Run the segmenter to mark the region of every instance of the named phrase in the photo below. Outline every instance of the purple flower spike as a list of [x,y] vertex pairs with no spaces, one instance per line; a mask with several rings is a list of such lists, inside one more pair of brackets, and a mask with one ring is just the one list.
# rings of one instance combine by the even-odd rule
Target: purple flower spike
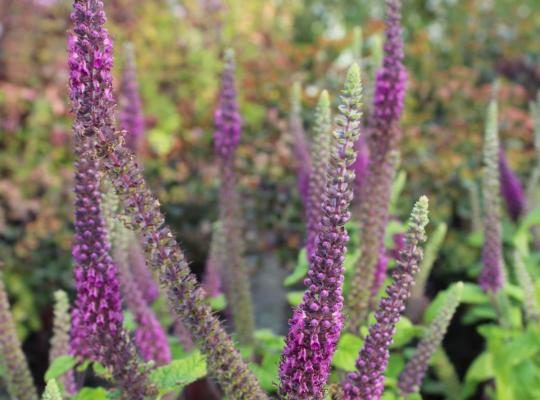
[[240,139],[241,123],[236,94],[235,83],[235,71],[234,54],[231,49],[225,52],[225,65],[223,71],[218,103],[215,115],[214,147],[220,162],[221,180],[219,199],[220,220],[223,226],[223,232],[227,234],[227,246],[224,255],[222,274],[226,290],[227,298],[231,308],[236,333],[241,344],[248,345],[253,342],[253,334],[255,327],[253,307],[251,297],[249,276],[243,255],[244,250],[243,235],[243,222],[241,204],[237,189],[237,179],[234,167],[234,155]]
[[230,159],[239,144],[241,131],[242,122],[237,101],[237,94],[235,84],[235,72],[234,53],[229,49],[225,54],[225,66],[222,74],[221,85],[218,102],[214,115],[215,132],[214,133],[214,148],[216,153],[224,159]]
[[105,16],[102,2],[98,0],[74,0],[71,17],[74,27],[69,39],[70,95],[73,110],[76,116],[73,127],[75,156],[75,234],[73,248],[77,294],[73,324],[73,349],[77,354],[86,353],[92,358],[98,360],[111,369],[114,380],[131,399],[143,399],[145,395],[150,394],[145,371],[141,371],[134,349],[123,329],[123,320],[117,270],[108,253],[109,245],[101,210],[97,160],[95,156],[95,139],[111,129],[111,113],[114,108],[111,71],[112,65],[112,42],[104,26]]
[[506,203],[507,209],[512,219],[516,221],[522,216],[526,207],[526,201],[523,187],[518,177],[510,167],[507,160],[504,148],[500,145],[499,152],[499,168],[500,176],[501,194]]
[[368,172],[369,162],[369,151],[364,133],[357,142],[356,148],[357,154],[357,158],[353,166],[355,173],[355,189],[356,202],[360,204],[362,200],[357,197],[361,192],[361,188],[365,185]]
[[315,253],[310,261],[310,269],[304,282],[307,287],[302,303],[294,312],[293,316],[289,322],[290,328],[281,360],[279,373],[280,381],[280,392],[284,399],[294,400],[307,399],[314,400],[323,399],[323,390],[329,375],[330,364],[343,324],[343,318],[341,311],[343,306],[342,289],[344,268],[343,264],[348,236],[344,226],[350,217],[349,206],[353,196],[351,184],[354,179],[354,173],[350,167],[356,156],[354,149],[355,143],[358,138],[361,115],[361,99],[362,93],[359,68],[354,64],[349,71],[342,95],[342,103],[340,107],[341,118],[337,122],[337,127],[333,138],[331,158],[327,168],[327,181],[322,207],[323,213],[319,225]]
[[119,114],[120,128],[126,132],[125,138],[127,146],[136,154],[139,152],[144,134],[145,128],[145,124],[137,79],[134,53],[133,44],[127,44],[125,62],[122,72],[122,77],[120,91],[120,112]]
[[501,215],[499,168],[499,158],[498,122],[497,103],[493,99],[488,106],[485,135],[484,148],[484,171],[483,180],[484,214],[484,245],[482,251],[482,260],[483,268],[479,277],[479,283],[485,292],[490,292],[495,293],[503,286],[504,280],[502,250],[502,238]]
[[389,357],[389,350],[401,313],[405,308],[405,303],[410,295],[415,276],[418,271],[423,254],[420,244],[425,241],[425,228],[428,222],[428,199],[423,196],[418,200],[412,211],[407,234],[407,243],[401,254],[396,267],[393,271],[394,282],[386,289],[386,297],[382,298],[375,314],[376,323],[369,328],[369,332],[356,362],[357,371],[349,374],[343,384],[344,400],[379,400],[384,389],[384,372],[387,366]]
[[347,303],[349,310],[349,331],[356,335],[367,319],[370,309],[375,273],[380,251],[384,244],[384,238],[388,217],[391,188],[399,158],[399,144],[401,133],[399,122],[404,103],[407,75],[403,62],[404,55],[401,22],[401,0],[386,0],[385,42],[383,64],[376,77],[372,111],[367,120],[366,135],[367,146],[369,150],[368,169],[365,177],[362,181],[362,186],[358,187],[360,203],[359,218],[362,240],[361,257],[356,266],[348,295]]

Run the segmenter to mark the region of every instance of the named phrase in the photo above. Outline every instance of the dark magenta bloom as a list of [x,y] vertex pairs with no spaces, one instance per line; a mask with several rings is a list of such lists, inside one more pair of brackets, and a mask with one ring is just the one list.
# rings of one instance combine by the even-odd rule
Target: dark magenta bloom
[[342,308],[343,304],[342,290],[346,244],[349,238],[344,226],[350,217],[349,206],[353,196],[351,185],[355,175],[350,167],[356,157],[354,146],[358,138],[361,115],[361,98],[362,92],[358,65],[354,65],[349,71],[342,95],[341,116],[338,120],[332,143],[333,151],[327,169],[327,181],[322,207],[323,213],[319,223],[318,234],[315,242],[316,250],[310,261],[308,276],[304,282],[307,288],[301,305],[294,310],[293,316],[289,322],[290,327],[280,365],[280,394],[287,399],[323,399],[323,390],[330,371],[330,364],[343,324]]
[[122,77],[120,89],[120,112],[119,114],[120,128],[126,132],[125,136],[126,144],[136,155],[139,152],[145,129],[145,124],[144,117],[137,79],[136,69],[133,46],[129,43],[126,47],[126,54],[125,61],[122,72]]
[[239,143],[242,123],[237,100],[237,93],[235,85],[235,72],[234,57],[232,51],[228,51],[225,57],[226,64],[222,74],[221,85],[217,106],[214,113],[214,122],[215,126],[214,139],[214,149],[217,154],[225,159],[229,159],[236,149]]
[[523,214],[525,209],[526,201],[523,187],[519,178],[510,167],[507,160],[503,146],[499,147],[499,167],[501,191],[501,195],[505,201],[508,212],[512,219],[516,222]]

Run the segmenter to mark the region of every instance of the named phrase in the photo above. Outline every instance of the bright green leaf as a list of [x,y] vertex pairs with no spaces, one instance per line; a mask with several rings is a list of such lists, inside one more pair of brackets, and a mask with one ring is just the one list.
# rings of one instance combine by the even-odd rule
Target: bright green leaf
[[284,285],[288,287],[293,285],[300,281],[307,275],[308,269],[308,263],[306,250],[304,247],[298,255],[297,265],[291,274],[284,279]]
[[176,390],[205,376],[206,374],[206,361],[204,356],[202,356],[200,352],[195,351],[184,359],[174,360],[169,364],[158,368],[154,370],[150,373],[150,379],[156,386],[161,394],[167,393],[171,391]]
[[344,333],[341,337],[337,345],[337,347],[332,360],[332,365],[343,370],[350,372],[355,371],[355,362],[358,356],[358,354],[363,344],[363,340],[356,336],[348,333]]
[[71,369],[76,365],[77,361],[75,357],[67,355],[63,355],[56,358],[51,364],[45,374],[45,380],[46,382],[52,379],[55,379],[61,376]]

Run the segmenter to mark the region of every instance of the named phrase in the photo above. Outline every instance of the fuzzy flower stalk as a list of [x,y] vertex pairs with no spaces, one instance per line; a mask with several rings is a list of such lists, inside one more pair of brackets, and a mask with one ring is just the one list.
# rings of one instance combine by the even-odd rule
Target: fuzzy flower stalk
[[227,250],[224,254],[223,263],[224,267],[223,274],[227,297],[230,303],[235,329],[240,343],[246,345],[252,343],[255,324],[250,288],[249,275],[243,256],[244,248],[242,238],[243,233],[241,204],[237,190],[237,179],[234,167],[234,155],[240,139],[241,129],[241,117],[238,109],[237,96],[235,85],[235,70],[234,53],[229,49],[225,54],[225,65],[223,70],[218,102],[214,118],[215,122],[214,145],[215,152],[219,159],[221,172],[221,183],[219,199],[220,220],[222,224],[223,232],[227,232]]
[[344,226],[350,217],[349,206],[353,197],[352,188],[354,173],[350,168],[356,156],[354,149],[355,143],[358,138],[361,118],[361,105],[362,93],[359,68],[354,64],[349,70],[341,97],[340,114],[333,137],[331,157],[327,167],[326,182],[322,206],[322,215],[319,222],[315,253],[311,259],[308,275],[304,282],[307,288],[300,306],[296,308],[289,322],[290,327],[279,368],[280,385],[279,390],[283,398],[291,400],[310,399],[323,399],[323,390],[329,375],[330,364],[343,324],[342,308],[343,304],[342,290],[346,247],[349,238]]
[[144,122],[144,117],[137,79],[134,51],[133,45],[130,43],[125,45],[125,59],[122,74],[119,102],[120,106],[119,118],[120,128],[126,132],[125,140],[127,145],[135,154],[139,153],[145,129]]
[[120,284],[124,298],[129,310],[133,313],[137,326],[135,333],[135,343],[145,361],[154,361],[157,366],[168,364],[171,360],[171,353],[165,332],[161,326],[154,312],[145,300],[129,267],[128,256],[129,240],[133,238],[121,221],[114,217],[119,214],[119,204],[118,199],[108,181],[104,186],[104,191],[102,199],[103,214],[106,222],[112,249],[113,259],[118,267]]
[[401,313],[405,308],[405,304],[410,295],[415,276],[418,271],[423,254],[420,244],[425,241],[425,228],[428,222],[428,200],[424,195],[417,202],[413,208],[409,222],[405,248],[401,253],[392,274],[394,281],[386,290],[386,296],[380,300],[375,316],[375,324],[370,327],[362,348],[356,362],[357,371],[349,374],[343,383],[344,400],[379,400],[384,390],[384,372],[388,364],[389,350]]
[[535,322],[540,322],[540,310],[538,306],[534,283],[523,260],[523,257],[517,249],[514,253],[514,266],[517,280],[524,293],[524,302],[523,307],[525,312],[525,316],[528,323]]
[[75,260],[75,276],[77,295],[73,316],[72,349],[81,356],[81,349],[91,358],[99,361],[111,370],[114,380],[130,399],[141,399],[150,392],[145,371],[141,369],[133,346],[123,328],[123,319],[117,269],[108,253],[110,248],[101,211],[101,198],[98,175],[98,161],[95,155],[94,134],[100,136],[110,125],[110,113],[114,106],[112,91],[112,78],[110,72],[112,65],[112,43],[107,31],[104,27],[105,19],[102,2],[98,0],[74,0],[71,17],[74,26],[69,38],[70,96],[75,117],[73,126],[75,159],[75,233],[72,253]]
[[[54,293],[55,303],[54,310],[53,333],[49,355],[49,362],[50,364],[57,358],[64,355],[68,355],[71,353],[70,340],[71,318],[69,311],[69,301],[66,292],[59,290]],[[63,385],[65,390],[68,395],[73,395],[76,393],[77,389],[75,382],[74,371],[71,369],[59,378]]]
[[460,282],[451,288],[440,310],[435,318],[430,324],[419,343],[413,356],[406,364],[403,371],[400,375],[398,382],[398,387],[402,396],[407,396],[411,394],[419,392],[421,384],[428,368],[428,364],[434,353],[440,346],[445,335],[451,320],[461,300],[461,296],[464,285]]
[[63,400],[63,398],[59,387],[55,379],[50,379],[47,383],[45,390],[42,397],[42,400]]
[[303,126],[301,114],[301,99],[302,89],[299,82],[295,82],[292,87],[290,100],[291,106],[291,111],[289,117],[289,128],[293,145],[293,149],[296,165],[298,180],[298,187],[300,195],[307,213],[309,213],[309,191],[311,167],[311,160],[307,141]]
[[151,271],[146,264],[144,252],[136,236],[133,232],[127,230],[125,233],[128,238],[127,249],[128,262],[131,274],[136,283],[138,288],[147,304],[151,305],[156,301],[159,296],[159,288]]
[[491,100],[488,107],[485,134],[483,155],[484,161],[483,186],[484,210],[484,243],[482,251],[482,260],[483,268],[479,277],[479,284],[485,292],[497,293],[503,285],[504,281],[502,251],[502,238],[501,215],[499,168],[499,149],[497,113],[497,104],[495,100]]
[[[78,117],[77,125],[86,135],[77,137],[89,144],[87,150],[88,160],[99,160],[98,166],[111,182],[121,202],[121,207],[126,216],[124,223],[128,229],[135,231],[143,246],[147,263],[159,276],[160,283],[165,288],[170,308],[184,324],[200,350],[206,355],[209,375],[215,379],[228,398],[241,400],[267,399],[266,395],[222,326],[205,300],[205,293],[198,284],[195,276],[191,273],[186,259],[172,232],[166,224],[158,201],[148,188],[141,170],[132,151],[125,146],[122,132],[117,132],[114,128],[113,111],[115,107],[112,97],[110,76],[111,61],[103,62],[103,54],[112,55],[112,44],[103,27],[105,21],[102,2],[94,0],[76,0],[75,7],[76,38],[72,41],[72,96]],[[82,129],[83,122],[88,123],[94,120],[87,115],[91,108],[99,118],[99,126],[91,129]],[[133,378],[137,377],[139,369],[125,363]],[[96,185],[95,197],[100,198]]]
[[8,392],[12,398],[22,400],[37,400],[38,396],[26,359],[22,351],[21,344],[17,335],[14,321],[10,310],[10,306],[4,283],[3,274],[4,273],[0,272],[0,349],[5,367],[5,380],[7,384]]
[[399,158],[398,148],[401,137],[401,130],[399,124],[401,114],[403,109],[407,75],[403,62],[403,44],[401,24],[401,0],[386,0],[386,13],[384,55],[382,67],[378,72],[376,77],[372,110],[367,120],[366,139],[369,152],[368,170],[360,191],[361,201],[359,215],[362,242],[361,251],[362,255],[357,264],[352,279],[347,301],[350,319],[349,330],[355,335],[366,320],[370,309],[370,300],[375,278],[375,271],[384,242],[384,236],[388,219],[391,188]]
[[307,242],[306,247],[309,261],[314,254],[316,249],[315,244],[318,232],[317,228],[323,212],[322,207],[327,179],[326,175],[330,156],[330,149],[332,133],[332,122],[330,106],[330,99],[326,90],[321,93],[315,112],[314,139],[311,158],[313,161],[312,166],[312,170],[309,177],[309,185],[308,189],[309,199],[307,210]]
[[222,292],[221,271],[223,267],[222,260],[224,259],[227,246],[226,243],[226,239],[223,233],[220,222],[216,222],[213,226],[211,242],[205,269],[205,273],[202,285],[209,297],[218,297]]
[[513,221],[517,221],[524,213],[526,208],[526,199],[523,187],[519,179],[519,178],[511,168],[508,162],[504,148],[500,145],[499,150],[499,165],[500,181],[501,195],[505,201],[507,210]]

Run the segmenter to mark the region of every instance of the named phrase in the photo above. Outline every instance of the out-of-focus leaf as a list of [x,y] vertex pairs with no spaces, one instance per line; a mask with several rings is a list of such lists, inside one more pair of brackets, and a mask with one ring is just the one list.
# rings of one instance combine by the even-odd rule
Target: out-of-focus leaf
[[206,374],[206,359],[199,351],[195,351],[187,357],[182,359],[174,360],[169,364],[158,368],[152,371],[149,377],[151,382],[155,384],[161,395],[181,388],[188,384],[193,382],[205,376]]
[[55,379],[61,376],[71,369],[76,365],[77,361],[75,357],[67,355],[62,355],[53,360],[53,361],[47,370],[45,374],[45,381],[48,381],[52,379]]
[[337,345],[337,347],[333,357],[332,364],[334,366],[345,371],[352,372],[356,370],[355,363],[359,352],[363,344],[363,340],[356,336],[348,333],[344,333],[341,337]]
[[296,266],[292,273],[284,279],[284,285],[288,287],[295,284],[304,278],[307,274],[309,268],[308,263],[306,250],[304,247],[299,254]]

